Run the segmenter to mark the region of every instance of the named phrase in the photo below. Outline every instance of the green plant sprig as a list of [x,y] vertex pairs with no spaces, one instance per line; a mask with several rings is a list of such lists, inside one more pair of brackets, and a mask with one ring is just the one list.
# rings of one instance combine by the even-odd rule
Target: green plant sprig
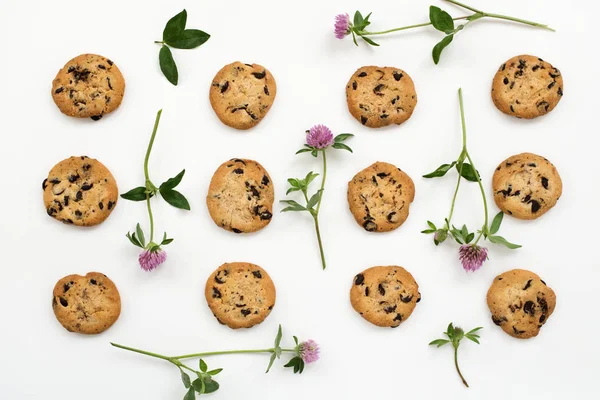
[[173,207],[186,210],[190,210],[190,206],[188,201],[183,194],[175,189],[181,181],[185,173],[185,169],[175,176],[162,183],[159,187],[156,187],[150,179],[148,167],[150,156],[158,129],[162,111],[160,109],[157,113],[153,130],[144,160],[144,170],[145,182],[144,186],[137,187],[121,195],[121,198],[132,201],[144,201],[146,202],[150,226],[150,234],[148,243],[146,243],[144,233],[139,223],[137,223],[135,232],[131,233],[128,232],[126,236],[133,245],[152,252],[160,251],[160,246],[168,245],[174,240],[167,237],[166,231],[160,243],[154,243],[154,221],[151,204],[151,198],[156,197],[159,193],[163,199]]
[[[268,366],[265,373],[269,372],[275,360],[281,358],[282,353],[292,353],[294,355],[284,367],[293,369],[293,372],[301,374],[304,370],[305,364],[301,355],[301,345],[298,341],[297,337],[293,336],[296,345],[292,348],[281,348],[282,332],[282,328],[280,324],[274,342],[274,346],[270,348],[242,350],[231,350],[204,352],[188,354],[177,356],[167,356],[114,343],[109,343],[114,347],[167,361],[176,366],[179,370],[183,384],[186,390],[184,400],[193,400],[198,395],[213,393],[219,389],[220,385],[213,377],[220,373],[224,369],[220,368],[209,370],[207,364],[202,357],[219,355],[264,353],[271,354]],[[198,369],[192,368],[180,361],[191,358],[199,358]],[[195,379],[190,378],[191,374]],[[190,375],[185,370],[189,371]]]
[[463,338],[466,338],[480,345],[479,339],[480,337],[477,332],[483,328],[481,327],[477,327],[466,333],[459,327],[454,327],[451,322],[448,326],[447,331],[443,333],[449,339],[437,339],[430,342],[429,345],[435,345],[438,349],[448,343],[451,343],[454,350],[454,362],[456,370],[466,388],[470,387],[461,372],[458,363],[458,350],[460,343]]
[[[516,249],[523,246],[507,241],[503,236],[496,235],[500,228],[503,218],[503,211],[496,214],[490,226],[488,216],[488,206],[484,188],[479,174],[474,165],[473,160],[467,148],[467,138],[462,89],[458,90],[460,108],[462,129],[462,148],[458,158],[454,161],[440,165],[436,170],[423,176],[426,178],[437,178],[445,176],[452,168],[456,169],[458,173],[457,181],[448,217],[445,218],[443,226],[439,228],[431,221],[427,221],[428,228],[422,231],[423,234],[434,234],[434,243],[436,246],[445,241],[449,236],[461,245],[471,244],[475,247],[481,239],[485,239],[495,244],[499,244],[511,249]],[[469,232],[468,228],[464,224],[461,228],[451,225],[458,193],[462,179],[472,182],[477,182],[479,187],[483,203],[484,221],[481,227],[477,232],[477,237],[475,232]]]
[[155,41],[154,43],[160,44],[161,48],[159,52],[159,63],[161,70],[170,83],[176,86],[178,83],[178,69],[172,54],[170,47],[178,49],[192,49],[200,46],[206,42],[210,37],[209,33],[196,29],[185,29],[187,18],[187,12],[185,9],[173,17],[168,21],[163,31],[163,37],[162,41]]
[[[436,6],[430,6],[429,13],[429,22],[380,31],[367,31],[366,29],[371,23],[369,20],[371,13],[363,18],[362,14],[357,10],[354,15],[353,21],[350,25],[349,30],[353,37],[354,42],[358,47],[357,36],[361,38],[368,44],[372,46],[380,46],[368,36],[381,35],[406,30],[428,26],[432,25],[435,29],[444,33],[445,37],[432,48],[432,57],[435,64],[439,63],[440,57],[442,52],[453,40],[456,34],[461,31],[472,22],[486,18],[505,20],[553,31],[548,25],[509,16],[493,13],[486,12],[464,4],[454,0],[445,0],[450,3],[474,13],[473,14],[454,18],[447,12]],[[454,21],[466,21],[456,26]]]

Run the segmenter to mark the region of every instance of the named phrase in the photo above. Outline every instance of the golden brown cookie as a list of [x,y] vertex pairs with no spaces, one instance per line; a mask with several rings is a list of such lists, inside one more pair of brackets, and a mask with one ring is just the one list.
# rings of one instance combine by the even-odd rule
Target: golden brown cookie
[[69,61],[58,73],[52,84],[52,98],[62,113],[74,117],[85,118],[89,117],[98,121],[102,116],[111,112],[118,108],[122,101],[125,89],[125,81],[118,67],[110,60],[99,55],[91,54],[82,54]]
[[243,262],[224,263],[208,277],[205,288],[205,296],[209,307],[219,322],[233,329],[244,328],[249,328],[264,321],[274,307],[276,298],[276,291],[272,280],[265,270],[254,264]]
[[367,231],[384,232],[394,230],[403,224],[409,215],[409,208],[415,196],[415,187],[411,178],[394,165],[383,162],[376,162],[355,175],[348,185],[347,195],[349,207],[357,223]]
[[121,310],[121,302],[119,292],[114,284],[106,275],[96,272],[89,272],[85,276],[77,275],[69,275],[59,280],[56,284],[53,291],[52,308],[57,319],[67,331],[85,334],[95,334],[103,332],[112,326],[119,317]]
[[118,189],[115,179],[107,168],[97,160],[84,156],[79,157],[71,157],[60,162],[51,169],[47,178],[42,182],[44,204],[48,215],[64,223],[82,226],[93,226],[101,223],[110,215],[117,203],[118,195]]
[[555,309],[556,301],[556,295],[538,275],[530,271],[515,269],[498,275],[494,280],[487,293],[487,303],[492,315],[492,321],[503,329],[508,335],[521,339],[526,339],[537,336],[541,328],[546,322]]
[[403,268],[398,266],[376,266],[368,269],[355,276],[350,292],[350,298],[353,308],[366,320],[378,326],[395,328],[410,317],[416,305],[421,299],[418,285],[411,274]]
[[270,71],[258,64],[244,64],[237,61],[224,67],[216,74],[211,85],[209,96],[211,105],[217,116],[224,124],[236,129],[245,130],[257,125],[265,116],[274,102],[277,89],[275,80]]
[[258,231],[268,225],[271,220],[274,200],[274,190],[272,181],[266,170],[256,161],[244,159],[232,159],[219,166],[211,180],[207,196],[207,205],[211,217],[217,225],[227,230],[237,233],[246,233]]
[[348,108],[353,117],[366,126],[373,128],[377,128],[394,124],[399,125],[410,118],[417,103],[417,97],[413,81],[409,75],[401,69],[390,67],[365,66],[358,69],[351,77],[346,87],[346,95]]
[[532,119],[548,113],[556,107],[563,95],[563,79],[559,70],[540,58],[529,55],[520,55],[510,59],[501,65],[493,80],[491,93],[493,101],[497,108],[504,113],[519,118]]
[[497,167],[492,180],[492,184],[495,203],[502,211],[519,219],[529,220],[538,218],[554,207],[562,193],[562,182],[560,176],[552,163],[543,157],[530,153],[521,153],[508,158]]

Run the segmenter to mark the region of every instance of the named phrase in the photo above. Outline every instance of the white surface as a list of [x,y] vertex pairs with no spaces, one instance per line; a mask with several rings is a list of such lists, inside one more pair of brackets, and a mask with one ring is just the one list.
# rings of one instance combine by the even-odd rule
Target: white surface
[[[284,326],[284,344],[291,345],[291,335],[318,340],[322,347],[322,359],[297,377],[279,363],[265,376],[268,356],[226,356],[207,359],[210,367],[224,367],[216,399],[391,398],[459,398],[463,399],[546,398],[598,398],[597,291],[600,274],[597,254],[597,121],[596,24],[598,3],[508,0],[498,3],[470,0],[473,6],[551,24],[558,33],[491,21],[478,21],[462,31],[435,67],[429,53],[441,35],[429,28],[380,39],[380,49],[336,40],[332,35],[333,18],[338,12],[373,11],[374,30],[427,21],[429,3],[444,7],[456,17],[464,13],[441,1],[335,1],[271,2],[225,1],[134,1],[68,2],[3,0],[0,4],[2,141],[0,167],[4,177],[0,237],[2,253],[0,397],[4,399],[180,399],[184,393],[177,370],[168,363],[111,348],[109,340],[170,355],[207,350],[271,346],[279,322]],[[419,176],[456,157],[460,149],[459,113],[456,91],[463,86],[471,152],[484,178],[492,215],[497,212],[488,187],[496,164],[511,155],[528,150],[547,157],[559,168],[565,191],[556,208],[537,221],[525,222],[506,217],[500,234],[525,247],[514,252],[490,245],[490,259],[478,273],[464,274],[457,259],[457,246],[450,243],[435,249],[428,236],[420,234],[426,220],[443,221],[448,209],[455,178],[427,182]],[[168,248],[169,260],[154,273],[142,273],[137,264],[138,251],[123,236],[139,222],[148,227],[144,205],[121,200],[109,220],[94,229],[81,229],[56,222],[45,214],[40,186],[53,164],[69,156],[85,154],[100,160],[112,170],[122,192],[143,183],[142,161],[157,109],[165,109],[149,169],[155,184],[187,168],[180,188],[191,202],[192,212],[180,212],[161,202],[154,205],[157,232],[167,231],[175,240]],[[322,273],[313,228],[308,215],[275,213],[272,223],[258,234],[238,236],[220,229],[209,218],[204,199],[212,173],[222,161],[234,157],[256,159],[267,168],[275,183],[277,200],[284,199],[287,178],[321,168],[310,155],[293,156],[304,140],[304,129],[322,122],[338,133],[352,131],[354,153],[332,152],[321,220],[329,267]],[[50,96],[51,80],[68,59],[85,52],[103,54],[116,62],[128,82],[121,109],[97,123],[61,116]],[[233,331],[216,323],[202,295],[206,277],[224,261],[251,261],[264,267],[274,279],[278,290],[277,304],[266,322],[249,330]],[[389,234],[369,234],[356,224],[346,206],[346,183],[356,172],[378,160],[393,162],[413,177],[417,193],[406,225]],[[538,55],[561,69],[565,79],[564,99],[551,114],[533,121],[516,120],[497,112],[490,99],[490,82],[500,63],[522,52]],[[399,127],[373,131],[358,124],[347,112],[344,89],[349,76],[361,65],[392,65],[406,70],[415,81],[420,101],[410,121]],[[538,337],[524,342],[512,338],[491,323],[484,296],[494,276],[515,266],[536,271],[558,293],[557,309]],[[209,107],[208,88],[215,73],[225,64],[237,60],[261,63],[273,72],[278,84],[277,100],[263,123],[246,133],[223,126]],[[116,324],[104,334],[88,337],[67,332],[56,321],[50,306],[52,286],[63,275],[101,270],[116,282],[122,297],[122,315]],[[423,298],[410,319],[398,329],[384,329],[368,324],[351,307],[348,296],[353,276],[369,266],[401,264],[417,278]],[[202,29],[213,35],[205,45],[192,51],[173,50],[181,74],[178,88],[170,85],[159,71],[157,41],[168,18],[186,7],[189,27]],[[426,344],[440,335],[450,320],[467,328],[483,325],[481,346],[466,342],[459,352],[462,369],[472,387],[465,390],[453,369],[451,348],[435,349]],[[481,223],[482,212],[476,184],[461,190],[455,222],[465,222],[473,229]]]

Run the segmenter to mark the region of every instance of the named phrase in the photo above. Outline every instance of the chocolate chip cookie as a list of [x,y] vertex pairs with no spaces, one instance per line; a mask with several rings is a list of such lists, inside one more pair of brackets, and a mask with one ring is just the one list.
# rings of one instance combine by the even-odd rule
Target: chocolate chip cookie
[[95,334],[103,332],[112,326],[119,317],[121,310],[121,302],[119,293],[115,285],[106,275],[96,272],[89,272],[84,276],[73,274],[60,279],[56,284],[53,291],[52,308],[57,319],[67,331],[85,334]]
[[538,335],[541,327],[545,324],[555,308],[556,302],[556,295],[538,275],[530,271],[515,269],[499,275],[495,278],[487,293],[487,303],[492,315],[492,321],[503,329],[508,335],[521,339],[527,339]]
[[410,317],[416,305],[421,299],[421,295],[418,289],[418,285],[411,274],[403,268],[398,266],[376,266],[368,269],[355,276],[350,292],[350,298],[353,308],[366,320],[378,326],[395,328]]
[[226,263],[222,265],[210,275],[206,283],[205,296],[209,307],[219,322],[233,329],[244,328],[249,328],[264,321],[274,307],[276,298],[276,291],[272,280],[265,270],[255,264],[243,262],[235,262],[233,263]]
[[538,218],[554,207],[562,193],[562,181],[556,169],[552,163],[543,157],[530,153],[522,153],[508,158],[497,167],[492,179],[492,183],[495,203],[502,211],[519,219],[529,220]]
[[520,55],[510,59],[500,66],[493,80],[491,93],[493,101],[497,108],[504,113],[519,118],[532,119],[546,114],[553,110],[559,102],[563,95],[563,79],[559,70],[540,58],[529,55]]
[[396,229],[404,223],[409,214],[409,208],[414,199],[415,193],[414,183],[408,175],[392,164],[381,162],[376,162],[362,171],[358,172],[348,184],[347,198],[350,210],[358,224],[368,231],[373,232],[386,232]]
[[348,108],[353,117],[366,126],[373,128],[377,128],[395,124],[399,125],[410,118],[417,103],[417,97],[413,81],[407,73],[399,68],[370,66],[366,66],[358,69],[351,77],[346,87],[346,95]]
[[107,168],[97,160],[84,156],[79,157],[71,157],[60,162],[53,167],[42,184],[44,204],[48,215],[64,223],[82,226],[93,226],[101,223],[110,215],[117,203],[118,195],[118,189],[115,179]]
[[276,82],[270,71],[258,64],[244,64],[237,61],[224,67],[216,74],[211,85],[209,96],[212,107],[218,117],[224,124],[236,129],[245,130],[257,125],[266,115],[273,103],[276,95]]
[[63,114],[74,117],[85,118],[89,117],[94,120],[99,120],[102,116],[111,112],[118,108],[122,101],[125,89],[125,81],[118,67],[110,60],[99,55],[91,54],[82,54],[69,61],[58,73],[52,84],[52,96],[55,103]]
[[272,181],[266,170],[256,161],[244,159],[232,159],[219,166],[211,180],[207,197],[207,206],[212,219],[218,226],[235,233],[246,233],[258,231],[268,225],[272,218],[272,214],[274,198],[274,190]]

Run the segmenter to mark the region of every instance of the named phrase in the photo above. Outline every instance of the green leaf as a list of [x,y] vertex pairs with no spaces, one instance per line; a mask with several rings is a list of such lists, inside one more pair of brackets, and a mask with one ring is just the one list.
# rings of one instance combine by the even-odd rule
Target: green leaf
[[435,230],[433,229],[427,229],[420,232],[423,234],[430,234],[435,232]]
[[167,238],[167,234],[168,233],[164,232],[163,241],[162,239],[161,245],[167,245],[171,243],[174,239],[172,238]]
[[440,42],[435,45],[432,51],[432,57],[435,64],[437,65],[439,62],[442,51],[451,43],[453,39],[453,35],[447,35],[447,36],[443,38]]
[[163,31],[163,41],[167,41],[170,37],[180,33],[185,29],[187,18],[187,12],[184,8],[184,10],[173,17],[168,21]]
[[211,379],[205,379],[207,378],[204,379],[205,387],[204,393],[207,394],[212,393],[218,390],[220,386],[217,382]]
[[206,372],[208,369],[208,367],[206,363],[203,359],[199,359],[199,367],[202,372]]
[[293,187],[298,188],[300,187],[300,181],[298,179],[292,178],[290,178],[287,180],[289,184]]
[[369,38],[365,36],[361,36],[362,39],[366,42],[372,46],[379,46],[379,44],[378,44]]
[[333,143],[332,147],[336,149],[341,149],[346,150],[352,153],[353,153],[353,150],[348,146],[342,143],[336,142],[337,143]]
[[200,394],[204,394],[206,389],[206,386],[204,380],[201,378],[197,378],[191,383],[192,387],[191,389],[192,389],[199,393]]
[[296,211],[306,211],[307,209],[303,206],[293,200],[281,200],[280,202],[288,204],[289,206],[281,210],[281,212]]
[[278,330],[274,343],[275,347],[279,347],[282,339],[282,328],[281,323],[278,328]]
[[463,163],[462,165],[462,169],[461,169],[459,164],[457,164],[456,168],[460,173],[462,177],[469,181],[474,182],[478,182],[479,175],[478,174],[474,169],[471,164],[467,163]]
[[478,344],[480,344],[480,343],[477,338],[477,337],[467,334],[463,335],[468,339]]
[[435,232],[437,233],[437,237],[434,237],[434,243],[436,246],[443,242],[447,239],[448,231],[445,229],[439,229]]
[[452,339],[452,338],[454,335],[454,330],[453,323],[449,323],[448,327],[447,328],[446,334]]
[[356,36],[353,30],[351,31],[352,35],[354,44],[358,47],[358,43],[356,39]]
[[354,15],[353,22],[354,27],[358,27],[362,26],[364,20],[362,14],[357,10]]
[[139,239],[139,241],[143,248],[144,246],[145,248],[145,239],[143,231],[141,228],[140,224],[138,223],[136,227],[136,230],[137,236]]
[[300,374],[303,372],[304,368],[304,362],[301,357],[296,356],[291,359],[288,363],[284,365],[284,367],[291,368],[293,368],[294,373],[298,373]]
[[514,244],[507,241],[507,240],[500,236],[496,236],[490,235],[487,239],[491,242],[496,244],[500,244],[505,246],[510,249],[515,249],[520,248],[523,246],[516,244]]
[[169,82],[176,86],[178,82],[178,70],[169,47],[163,45],[159,53],[159,62],[161,70]]
[[473,233],[469,233],[466,238],[466,240],[465,238],[467,244],[471,242],[474,238],[475,234]]
[[268,373],[273,365],[276,358],[276,354],[274,353],[273,353],[270,358],[269,365],[268,363],[268,367],[265,372],[266,373]]
[[334,142],[342,142],[354,136],[355,135],[347,133],[343,133],[336,136],[335,135]]
[[194,387],[190,387],[188,390],[188,391],[184,397],[184,399],[182,400],[195,400],[195,389]]
[[295,336],[293,336],[293,340],[295,341],[296,346],[298,346],[299,342],[298,343],[298,338]]
[[456,163],[457,162],[453,162],[450,164],[444,164],[439,167],[434,171],[428,174],[422,176],[425,178],[430,178],[441,177],[445,175]]
[[138,246],[136,247],[144,248],[135,237],[135,233],[133,236],[128,232],[126,235],[126,236],[130,241],[133,245]]
[[223,371],[223,368],[219,368],[212,370],[208,371],[208,373],[209,375],[214,376],[218,374]]
[[179,49],[192,49],[198,47],[206,42],[210,38],[209,34],[203,31],[195,29],[187,29],[168,38],[165,42],[171,47]]
[[181,377],[184,385],[186,389],[190,388],[191,384],[190,378],[186,373],[181,370]]
[[174,177],[169,179],[161,184],[160,186],[161,190],[163,188],[172,189],[179,185],[185,173],[185,169],[179,173],[179,174]]
[[304,180],[305,185],[303,186],[307,187],[311,184],[310,183],[320,174],[310,171],[307,175]]
[[141,186],[133,189],[121,195],[122,198],[133,201],[145,201],[146,199],[146,188]]
[[318,158],[318,151],[316,150],[312,150],[311,153],[312,156],[316,158],[317,156]]
[[319,189],[310,199],[307,205],[308,210],[309,209],[312,209],[319,201],[322,195],[323,189]]
[[292,192],[298,191],[302,190],[299,188],[292,187],[290,188],[286,191],[286,195]]
[[501,210],[494,218],[491,225],[489,232],[492,235],[498,232],[502,222],[504,213]]
[[312,151],[312,148],[304,148],[299,150],[294,154],[298,154],[306,152]]
[[454,29],[454,22],[451,16],[445,11],[435,6],[430,6],[430,10],[429,17],[430,15],[430,20],[434,28],[447,34],[452,32]]
[[438,348],[450,342],[449,340],[443,339],[436,339],[429,343],[429,345],[436,345]]
[[482,327],[478,327],[473,329],[470,331],[466,333],[468,334],[473,334],[478,331],[484,328]]
[[432,222],[431,221],[427,221],[428,226],[432,229],[434,230],[438,230],[437,229],[436,225]]
[[161,188],[160,192],[162,196],[168,203],[174,207],[181,209],[190,210],[190,206],[186,198],[179,192],[173,189]]

